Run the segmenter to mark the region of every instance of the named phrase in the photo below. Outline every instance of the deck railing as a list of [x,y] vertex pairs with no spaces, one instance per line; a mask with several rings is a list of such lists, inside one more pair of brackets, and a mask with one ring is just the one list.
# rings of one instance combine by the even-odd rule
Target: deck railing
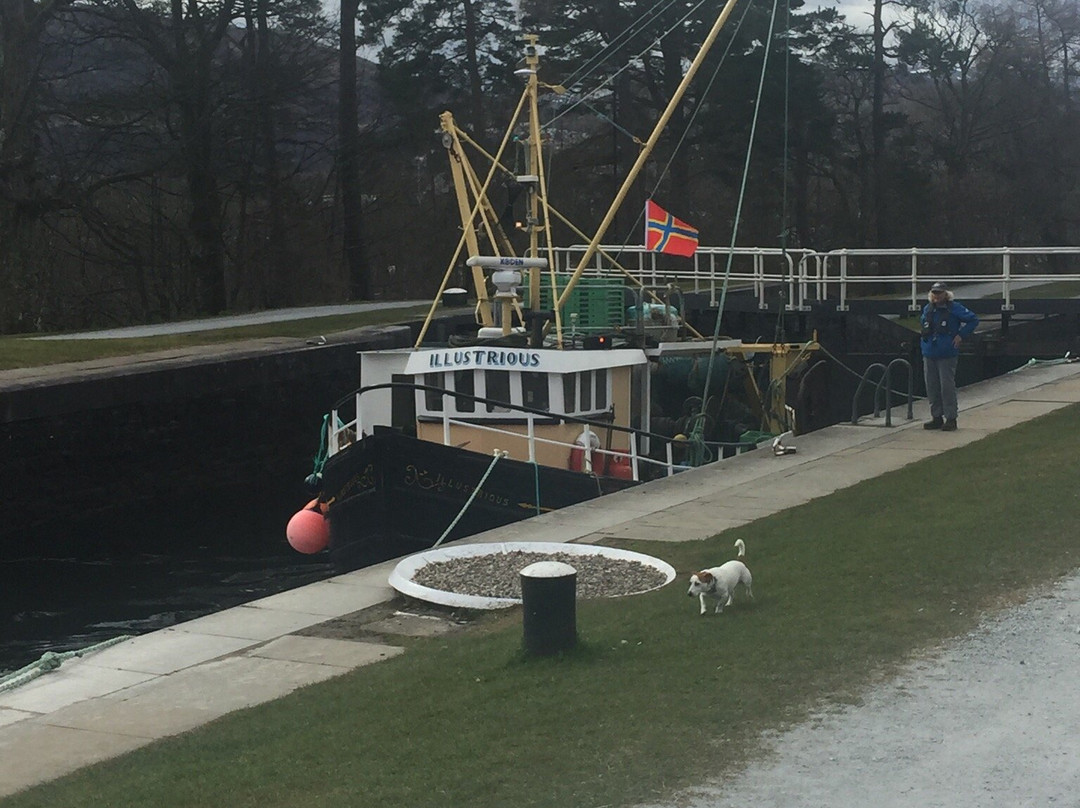
[[[519,410],[526,428],[525,434],[474,420],[455,419],[444,413],[441,419],[444,445],[451,445],[451,426],[456,424],[504,435],[511,441],[527,440],[529,462],[535,462],[537,444],[545,444],[566,448],[568,459],[572,450],[579,449],[583,451],[583,467],[588,473],[599,464],[593,456],[629,458],[634,481],[645,479],[641,472],[643,465],[658,467],[668,476],[692,467],[675,461],[676,456],[688,447],[688,442],[671,437],[576,416],[560,414],[425,385],[402,382],[391,382],[362,388],[334,404],[328,419],[327,436],[328,456],[332,456],[372,430],[373,425],[363,423],[361,400],[364,393],[398,387],[424,391],[434,391],[460,398],[469,398],[481,403]],[[585,443],[568,443],[535,435],[536,418],[557,418],[568,423],[581,424]],[[628,453],[592,447],[592,433],[608,430],[619,431],[631,435]],[[755,448],[760,441],[747,442],[704,442],[716,460],[723,460],[725,448],[739,453]],[[637,445],[640,438],[647,438],[664,446],[664,460],[640,453]]]
[[[691,259],[676,258],[648,251],[641,245],[603,245],[599,250],[611,256],[643,283],[654,287],[675,281],[686,291],[709,294],[712,305],[717,305],[726,279],[730,290],[751,290],[762,309],[767,307],[766,290],[785,285],[785,303],[790,310],[807,310],[826,302],[845,312],[851,300],[885,294],[906,299],[911,313],[921,310],[930,284],[941,279],[956,285],[988,284],[985,296],[1001,295],[1003,311],[1013,311],[1012,292],[1030,285],[1080,281],[1080,246],[1032,247],[845,249],[822,252],[805,249],[700,247]],[[586,250],[584,244],[555,249],[557,270],[572,271]],[[585,274],[611,276],[606,260],[599,252]]]

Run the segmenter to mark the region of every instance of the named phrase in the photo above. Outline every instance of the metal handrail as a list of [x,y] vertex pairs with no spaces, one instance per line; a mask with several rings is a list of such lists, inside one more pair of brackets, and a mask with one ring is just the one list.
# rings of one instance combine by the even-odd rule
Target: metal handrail
[[859,419],[858,408],[859,397],[869,379],[871,371],[877,368],[881,368],[882,374],[875,388],[874,395],[874,417],[878,418],[880,413],[878,401],[878,394],[880,390],[880,379],[883,378],[887,369],[885,364],[878,362],[874,362],[865,369],[861,377],[853,398],[851,424],[857,424]]
[[906,366],[908,374],[907,409],[907,420],[914,420],[913,405],[913,389],[914,377],[912,365],[906,358],[898,357],[890,361],[888,365],[878,362],[872,363],[864,371],[853,398],[851,424],[858,424],[859,419],[858,408],[859,396],[869,379],[870,373],[874,368],[880,368],[882,373],[876,384],[874,394],[874,418],[879,417],[881,412],[879,405],[879,395],[884,387],[885,427],[892,427],[891,411],[892,407],[891,401],[892,387],[892,367],[898,363]]
[[[925,303],[925,289],[934,281],[947,280],[953,283],[992,283],[1001,287],[1002,311],[1013,311],[1012,293],[1023,286],[1068,281],[1080,282],[1080,246],[948,248],[846,249],[825,251],[755,247],[700,247],[690,261],[663,266],[671,258],[648,251],[642,245],[606,245],[601,248],[605,254],[618,255],[625,266],[637,262],[636,272],[642,281],[653,286],[678,281],[698,292],[708,289],[712,305],[717,305],[717,287],[724,282],[752,290],[760,307],[766,308],[765,290],[768,286],[787,285],[786,310],[811,310],[812,304],[833,303],[839,311],[848,311],[848,301],[859,298],[862,290],[884,283],[903,284],[907,289],[903,296],[911,313],[918,312]],[[574,267],[585,245],[554,248],[556,267]],[[1041,263],[1053,256],[1076,258],[1076,271],[1066,273],[1050,272]],[[967,260],[984,261],[997,258],[997,271],[973,271],[962,265]],[[927,266],[927,258],[950,258],[950,272]],[[905,258],[903,270],[883,271],[883,259]],[[586,275],[609,275],[599,254]],[[1018,267],[1016,258],[1041,259],[1034,266]],[[733,259],[731,273],[726,272],[729,253]]]

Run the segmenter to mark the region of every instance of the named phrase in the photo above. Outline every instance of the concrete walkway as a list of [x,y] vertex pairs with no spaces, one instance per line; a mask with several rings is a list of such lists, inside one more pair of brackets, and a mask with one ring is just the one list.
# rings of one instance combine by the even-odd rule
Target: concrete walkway
[[[305,628],[387,603],[384,634],[417,634],[441,629],[433,622],[392,608],[408,609],[385,581],[395,562],[387,562],[125,641],[90,656],[65,662],[60,668],[0,696],[0,797],[208,722],[227,713],[282,696],[303,685],[319,682],[403,651],[399,646],[303,635]],[[856,425],[838,425],[791,440],[798,452],[777,457],[767,448],[482,534],[469,541],[595,541],[611,537],[681,542],[704,538],[986,436],[1080,401],[1080,363],[1036,365],[962,389],[960,431],[928,434],[919,426],[927,407],[916,405],[915,421],[904,421],[904,406],[894,409],[891,428],[869,418]]]
[[430,304],[430,300],[408,300],[404,301],[384,301],[278,309],[167,323],[132,326],[83,332],[60,334],[25,338],[39,340],[110,339],[124,339],[188,333],[263,324],[271,322],[290,321],[352,314],[370,311],[406,308]]

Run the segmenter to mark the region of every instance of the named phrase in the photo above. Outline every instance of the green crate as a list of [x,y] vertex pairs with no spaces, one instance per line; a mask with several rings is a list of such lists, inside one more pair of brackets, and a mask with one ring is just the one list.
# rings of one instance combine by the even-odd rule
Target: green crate
[[[578,313],[578,331],[609,331],[625,324],[624,301],[624,286],[620,281],[602,278],[586,278],[580,279],[572,291],[562,312],[563,328],[569,327],[571,313]],[[553,307],[549,276],[544,276],[540,292],[540,308],[549,310]],[[568,283],[570,274],[560,273],[556,275],[556,283],[560,296]]]

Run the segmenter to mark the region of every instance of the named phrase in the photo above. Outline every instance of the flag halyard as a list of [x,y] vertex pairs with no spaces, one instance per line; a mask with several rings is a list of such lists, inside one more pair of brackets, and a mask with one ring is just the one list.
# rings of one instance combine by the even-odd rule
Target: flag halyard
[[687,257],[693,256],[698,246],[698,229],[676,218],[649,199],[646,203],[646,217],[645,246],[650,251]]

